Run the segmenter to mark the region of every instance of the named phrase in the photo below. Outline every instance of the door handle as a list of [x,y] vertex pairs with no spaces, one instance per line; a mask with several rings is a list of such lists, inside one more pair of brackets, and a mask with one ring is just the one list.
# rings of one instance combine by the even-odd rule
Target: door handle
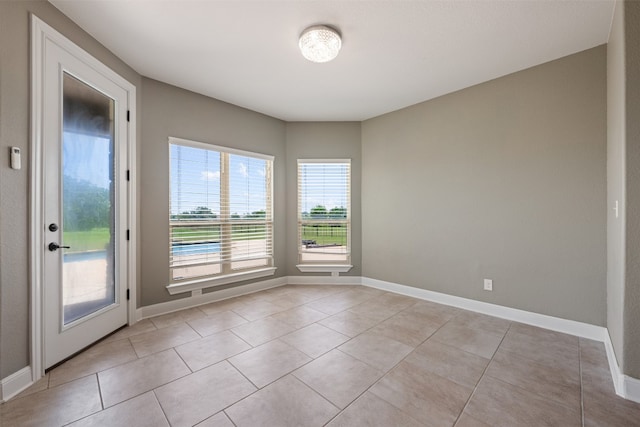
[[54,242],[51,242],[48,246],[49,251],[55,251],[60,248],[70,248],[70,246],[61,246]]

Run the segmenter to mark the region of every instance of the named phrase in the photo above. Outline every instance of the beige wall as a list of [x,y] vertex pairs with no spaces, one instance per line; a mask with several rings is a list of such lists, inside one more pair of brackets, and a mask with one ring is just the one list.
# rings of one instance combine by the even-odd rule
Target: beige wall
[[[352,247],[351,262],[353,266],[349,273],[341,274],[360,276],[362,259],[361,248],[361,204],[360,200],[361,188],[361,126],[359,122],[321,123],[298,122],[286,124],[287,201],[287,275],[294,276],[304,275],[296,267],[298,254],[297,237],[297,159],[351,159],[351,192],[352,196],[351,205],[351,235]],[[317,272],[308,274],[318,276]]]
[[[362,252],[364,276],[597,325],[606,325],[606,49],[602,46],[363,122],[362,129]],[[482,291],[483,278],[493,279],[494,292]]]
[[[145,108],[141,111],[142,139],[140,143],[141,166],[138,174],[140,187],[140,234],[141,262],[139,266],[141,274],[139,298],[143,306],[191,296],[188,293],[170,296],[165,288],[169,282],[169,179],[168,140],[169,136],[177,137],[275,156],[274,165],[274,242],[276,277],[285,275],[287,270],[285,258],[286,236],[284,232],[286,225],[285,201],[286,197],[285,170],[285,123],[279,120],[147,78],[142,79],[142,92]],[[215,290],[224,289],[218,286]]]
[[[0,1],[0,227],[0,378],[4,378],[29,364],[29,229],[29,222],[30,132],[30,34],[29,13],[33,13],[135,85],[139,86],[140,76],[77,26],[46,1]],[[9,168],[9,146],[19,146],[22,151],[22,169],[18,171]],[[138,95],[138,106],[140,109],[140,99]]]

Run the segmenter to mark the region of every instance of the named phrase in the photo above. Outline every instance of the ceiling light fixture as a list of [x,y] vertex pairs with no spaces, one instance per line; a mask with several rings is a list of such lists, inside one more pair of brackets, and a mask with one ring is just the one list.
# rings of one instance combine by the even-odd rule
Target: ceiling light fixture
[[332,28],[322,25],[312,26],[304,30],[299,39],[299,46],[303,56],[310,61],[318,63],[324,63],[332,60],[337,56],[342,44],[340,34]]

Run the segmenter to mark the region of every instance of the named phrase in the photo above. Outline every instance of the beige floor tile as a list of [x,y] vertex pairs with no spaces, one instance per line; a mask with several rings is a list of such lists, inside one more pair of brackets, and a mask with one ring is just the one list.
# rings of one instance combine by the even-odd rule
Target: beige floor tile
[[340,285],[316,285],[312,286],[306,285],[288,285],[287,287],[292,291],[310,298],[312,300],[317,300],[328,296],[350,291],[350,290],[354,289],[353,287]]
[[231,331],[253,346],[257,346],[294,331],[293,327],[285,323],[272,318],[265,318],[235,327]]
[[420,346],[411,354],[407,357],[407,361],[416,365],[423,369],[450,380],[461,385],[473,388],[479,381],[489,363],[489,359],[446,345],[430,339]]
[[372,296],[372,297],[376,297],[388,293],[386,291],[367,286],[362,285],[360,286],[356,286],[355,289],[357,289],[361,292],[366,293]]
[[403,310],[407,309],[415,304],[418,300],[400,295],[385,293],[368,300],[350,309],[351,312],[368,317],[379,322],[387,319]]
[[148,319],[144,319],[131,326],[127,326],[119,330],[102,341],[104,343],[117,340],[128,338],[137,335],[145,333],[150,332],[157,329],[153,323]]
[[393,426],[412,427],[422,427],[423,425],[389,403],[369,392],[365,392],[362,396],[330,422],[326,427],[389,427]]
[[431,321],[443,324],[445,323],[462,312],[463,310],[453,307],[428,301],[418,301],[413,305],[403,310],[404,313],[412,314],[422,318],[427,321]]
[[604,367],[586,362],[587,363],[581,363],[581,370],[580,368],[582,387],[583,393],[589,392],[601,394],[607,396],[615,396],[616,394],[612,376],[610,370]]
[[366,363],[375,368],[385,372],[393,367],[411,352],[413,348],[404,344],[384,336],[369,333],[365,333],[356,337],[339,347],[340,350]]
[[455,427],[491,427],[490,425],[476,419],[472,417],[465,413],[461,414],[458,420],[455,425]]
[[422,423],[427,426],[453,425],[461,412],[474,388],[462,386],[454,382],[434,374],[422,368],[422,364],[416,364],[405,360],[385,376],[371,388],[370,392],[392,404]]
[[114,406],[71,424],[72,427],[92,427],[115,426],[156,427],[170,426],[153,392],[148,392],[144,394]]
[[349,340],[349,337],[319,324],[313,324],[279,338],[290,345],[306,354],[312,358],[315,358],[327,352]]
[[579,345],[579,337],[538,327],[524,324],[516,322],[512,322],[510,329],[511,332],[526,335],[532,338],[535,338],[539,340],[549,341],[565,345],[572,348]]
[[581,338],[579,339],[580,355],[580,359],[581,367],[588,367],[594,369],[600,369],[606,371],[610,376],[608,361],[605,348],[603,343],[587,339]]
[[350,337],[354,337],[378,324],[378,320],[349,311],[345,311],[329,317],[319,322],[321,324]]
[[478,329],[482,331],[488,331],[503,335],[508,331],[512,323],[513,322],[507,320],[474,312],[461,310],[458,315],[452,318],[449,323],[463,325],[473,329]]
[[228,299],[207,304],[199,306],[197,307],[202,311],[207,315],[210,315],[227,311],[231,311],[235,308],[240,308],[245,304],[236,298]]
[[248,320],[231,311],[225,311],[189,321],[188,324],[199,334],[204,337],[219,332],[233,328],[233,327],[248,323]]
[[275,340],[230,358],[229,361],[256,386],[261,388],[274,381],[280,378],[311,360],[307,355],[287,344],[279,340]]
[[225,359],[252,348],[250,345],[229,331],[225,331],[176,347],[175,349],[192,371],[196,371],[219,362]]
[[186,309],[171,313],[150,318],[152,322],[158,329],[176,325],[193,320],[202,318],[206,316],[204,312],[200,310],[196,307],[192,308]]
[[464,411],[470,416],[495,427],[530,426],[559,426],[568,427],[581,425],[581,414],[579,410],[572,409],[555,402],[540,397],[517,387],[485,375],[481,381]]
[[45,390],[49,387],[49,379],[50,373],[46,373],[42,378],[14,397],[13,399],[17,399],[23,397]]
[[328,315],[326,314],[305,306],[300,306],[272,315],[271,317],[282,322],[286,323],[296,329],[301,328],[328,317]]
[[361,304],[350,309],[352,312],[369,317],[376,320],[381,321],[386,319],[414,305],[418,300],[416,299],[400,295],[388,293],[384,293],[368,300]]
[[197,427],[235,427],[234,425],[223,411],[205,420],[197,425]]
[[314,391],[293,376],[289,375],[248,397],[225,410],[227,414],[237,427],[257,427],[261,426],[270,427],[276,426],[281,427],[322,426],[338,413],[338,409]]
[[301,306],[312,301],[316,299],[314,296],[304,294],[304,293],[292,291],[287,294],[284,294],[268,300],[288,309]]
[[470,328],[464,325],[454,324],[449,322],[440,328],[430,339],[452,346],[488,359],[492,357],[503,339],[503,334],[490,331],[485,331]]
[[[160,393],[176,425],[198,425],[202,427],[234,427],[230,415],[239,426],[248,425],[414,426],[453,425],[457,427],[579,425],[584,412],[584,426],[640,426],[640,405],[616,396],[605,350],[602,343],[362,286],[315,285],[288,285],[141,321],[121,330],[57,368],[33,386],[0,407],[0,426],[58,426],[75,421],[75,425],[169,425],[156,393]],[[458,413],[465,396],[477,385],[462,414]],[[234,398],[233,387],[244,384],[248,387]]]
[[204,420],[252,393],[257,389],[228,362],[224,361],[220,363],[179,379],[156,389],[155,393],[172,427],[192,426],[199,422]]
[[296,290],[287,284],[283,286],[279,286],[262,291],[258,292],[262,299],[269,301],[273,300],[294,292]]
[[186,323],[180,323],[180,324],[159,329],[146,333],[133,336],[129,338],[138,357],[143,357],[155,353],[192,341],[196,340],[202,337],[197,333]]
[[98,375],[104,406],[109,407],[128,399],[151,390],[162,385],[191,373],[187,366],[173,349],[170,349],[141,359],[100,372]]
[[290,307],[284,307],[276,303],[262,300],[256,300],[244,304],[244,305],[234,308],[233,311],[246,319],[250,321],[258,320],[283,311],[284,311]]
[[578,369],[579,365],[579,342],[577,337],[572,337],[568,335],[529,326],[514,323],[505,336],[501,346],[503,349],[527,358],[539,363],[551,366],[556,366],[561,365],[566,369]]
[[370,293],[364,292],[360,292],[356,290],[350,290],[348,291],[335,294],[308,303],[307,306],[327,314],[332,315],[341,312],[372,298],[374,297]]
[[116,366],[134,360],[138,358],[129,340],[118,340],[112,342],[100,343],[83,352],[70,360],[50,371],[50,379],[49,386],[54,387],[63,383]]
[[580,411],[581,401],[581,386],[579,369],[566,369],[561,366],[551,366],[539,364],[530,360],[500,348],[496,353],[485,374],[546,398]]
[[293,372],[295,376],[342,410],[365,391],[384,374],[361,361],[338,350],[333,350]]
[[410,313],[400,312],[382,322],[370,330],[370,332],[389,337],[412,347],[416,347],[426,340],[441,327],[442,323],[426,321],[422,318]]
[[625,426],[640,426],[640,403],[636,403],[619,397],[612,393],[602,393],[586,389],[583,395],[584,409],[584,426],[612,427]]
[[98,384],[95,374],[77,380],[24,397],[11,400],[0,407],[0,425],[4,427],[28,427],[35,426],[42,427],[61,426],[92,414],[102,409]]

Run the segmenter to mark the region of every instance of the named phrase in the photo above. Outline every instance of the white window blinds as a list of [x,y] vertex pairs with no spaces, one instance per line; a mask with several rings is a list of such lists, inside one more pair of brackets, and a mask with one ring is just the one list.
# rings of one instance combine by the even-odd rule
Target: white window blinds
[[249,153],[174,138],[170,138],[170,265],[172,282],[189,279],[228,274],[271,266],[273,250],[272,183],[272,157]]
[[350,260],[350,218],[351,214],[350,191],[350,160],[298,160],[298,235],[299,259],[300,263],[348,264]]

